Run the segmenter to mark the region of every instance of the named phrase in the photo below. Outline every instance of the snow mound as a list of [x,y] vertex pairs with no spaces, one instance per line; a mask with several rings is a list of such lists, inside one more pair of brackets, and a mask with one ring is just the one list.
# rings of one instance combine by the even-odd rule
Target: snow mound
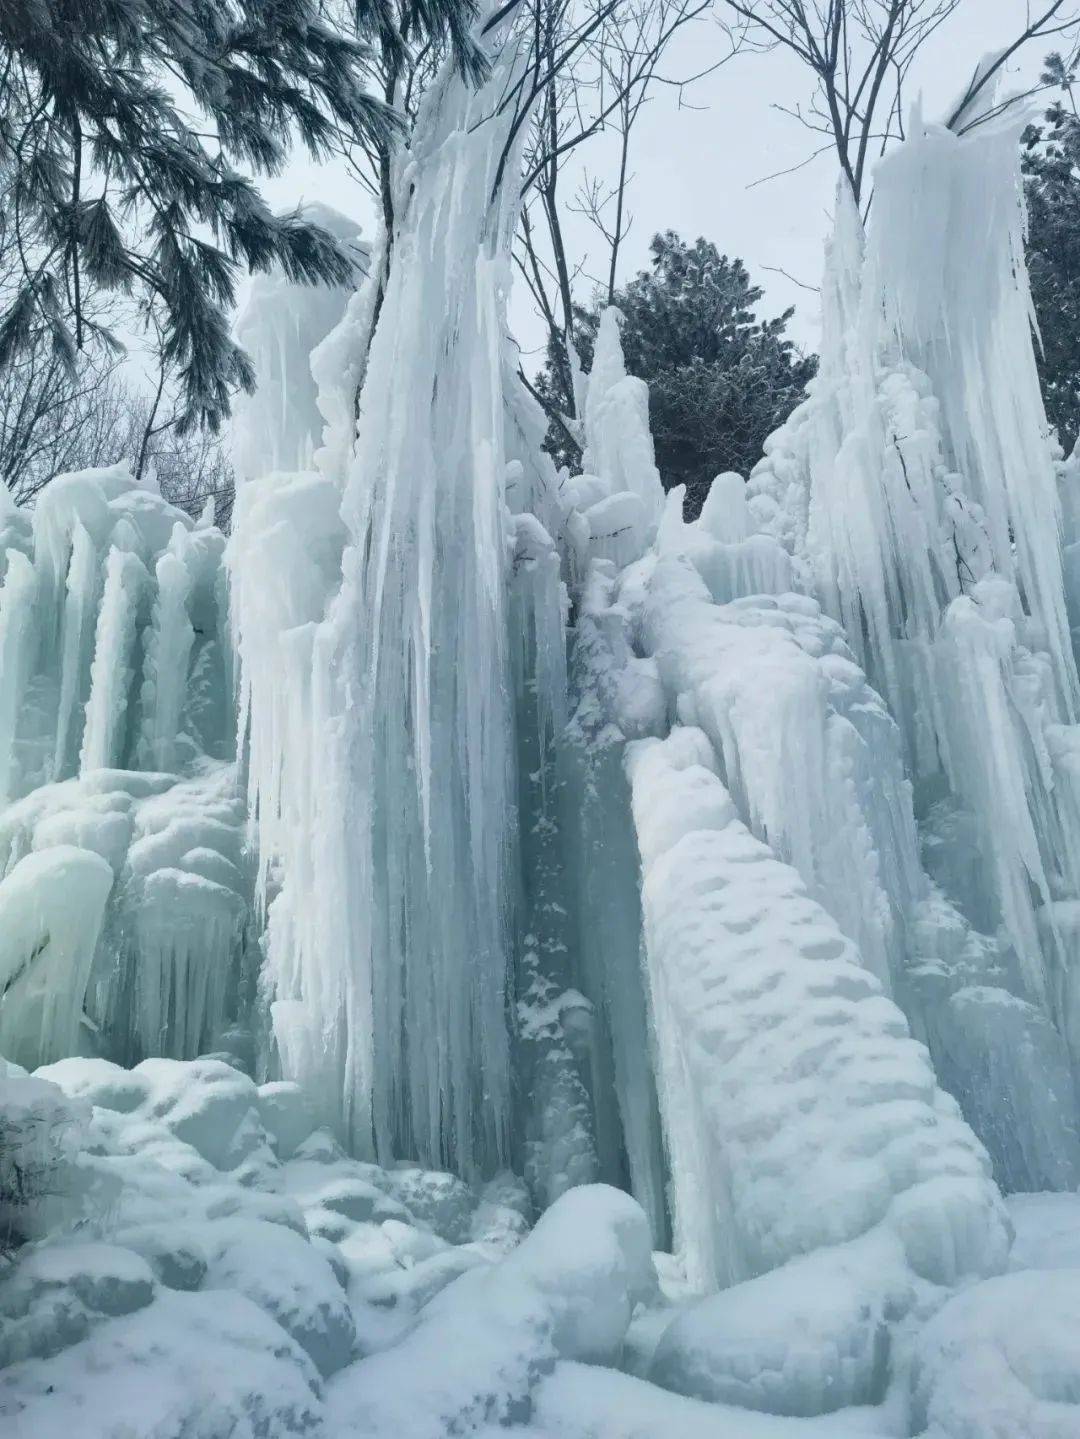
[[342,1373],[327,1390],[329,1427],[354,1425],[368,1433],[407,1433],[411,1439],[433,1439],[448,1432],[467,1432],[479,1422],[509,1424],[527,1417],[532,1388],[558,1357],[601,1363],[616,1363],[635,1304],[653,1296],[656,1286],[647,1219],[628,1195],[604,1186],[585,1186],[566,1192],[543,1216],[521,1245],[497,1265],[467,1272],[427,1305],[416,1328],[392,1348]]
[[1072,1439],[1080,1430],[1080,1274],[1075,1271],[1011,1273],[976,1285],[951,1299],[923,1330],[916,1345],[912,1381],[912,1432],[930,1439],[1000,1439],[1023,1435],[1025,1439]]
[[691,1397],[792,1416],[822,1415],[851,1406],[881,1403],[889,1374],[889,1326],[911,1306],[912,1290],[898,1246],[873,1236],[871,1241],[821,1250],[689,1305],[662,1334],[648,1376],[663,1387]]
[[143,1311],[99,1324],[89,1336],[49,1359],[26,1359],[0,1373],[0,1416],[11,1439],[70,1439],[75,1433],[89,1439],[180,1439],[264,1439],[311,1435],[321,1421],[318,1378],[314,1366],[297,1344],[256,1306],[239,1294],[214,1292],[188,1294],[165,1292]]

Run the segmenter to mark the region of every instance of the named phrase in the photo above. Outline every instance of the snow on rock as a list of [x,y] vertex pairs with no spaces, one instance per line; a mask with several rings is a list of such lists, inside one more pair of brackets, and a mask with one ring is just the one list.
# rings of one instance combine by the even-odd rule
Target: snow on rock
[[29,1358],[47,1359],[86,1337],[92,1329],[108,1318],[130,1314],[149,1306],[155,1294],[155,1278],[147,1262],[127,1248],[101,1243],[58,1242],[32,1251],[0,1283],[0,1312],[5,1320],[0,1334],[0,1369]]
[[532,1388],[558,1357],[597,1363],[616,1363],[635,1303],[649,1299],[656,1289],[648,1222],[640,1207],[626,1195],[605,1186],[582,1186],[563,1195],[542,1217],[520,1246],[495,1266],[467,1272],[428,1305],[415,1329],[395,1346],[340,1374],[327,1391],[329,1428],[353,1426],[371,1433],[403,1433],[418,1439],[471,1430],[482,1421],[505,1425],[528,1418]]
[[[521,1439],[644,1439],[789,1439],[880,1439],[894,1431],[875,1409],[858,1408],[815,1419],[782,1417],[715,1402],[704,1402],[669,1392],[626,1374],[561,1360],[535,1389],[531,1424],[520,1431]],[[498,1439],[505,1430],[481,1430],[482,1439]]]
[[[72,1431],[106,1436],[271,1436],[323,1432],[322,1378],[354,1381],[358,1354],[372,1354],[423,1325],[439,1294],[465,1275],[505,1268],[506,1314],[523,1294],[547,1336],[572,1355],[615,1357],[635,1304],[655,1287],[647,1224],[633,1200],[613,1190],[580,1190],[563,1213],[554,1212],[525,1255],[506,1267],[525,1229],[522,1184],[506,1174],[473,1192],[454,1176],[405,1164],[389,1169],[348,1158],[327,1131],[312,1130],[306,1099],[292,1084],[263,1085],[220,1060],[147,1060],[128,1070],[104,1060],[70,1058],[28,1075],[9,1065],[0,1078],[0,1155],[34,1161],[63,1205],[33,1207],[37,1225],[18,1226],[19,1214],[3,1212],[19,1247],[0,1277],[0,1416],[18,1436],[59,1433],[81,1404],[99,1427]],[[483,1284],[450,1327],[467,1347],[475,1307],[495,1344],[528,1338],[482,1318],[490,1306]],[[154,1404],[138,1412],[132,1395],[145,1385],[154,1389]],[[185,1388],[174,1379],[189,1369],[193,1376]],[[278,1126],[272,1135],[260,1123],[264,1115]],[[340,1227],[320,1232],[331,1217]]]
[[218,1222],[208,1235],[208,1267],[201,1286],[205,1289],[225,1289],[241,1293],[272,1317],[310,1357],[324,1378],[342,1368],[351,1359],[354,1341],[353,1321],[344,1293],[329,1261],[314,1250],[306,1238],[264,1221],[240,1218]]
[[0,1416],[11,1439],[68,1439],[76,1433],[90,1439],[180,1439],[219,1439],[226,1433],[233,1439],[284,1439],[316,1433],[321,1419],[317,1370],[300,1347],[256,1306],[239,1294],[211,1292],[189,1294],[165,1292],[147,1309],[97,1325],[87,1337],[48,1359],[26,1359],[0,1373]]
[[1066,1269],[1057,1272],[1033,1271],[1004,1275],[974,1286],[951,1299],[928,1324],[917,1340],[911,1383],[911,1433],[931,1439],[995,1439],[1023,1435],[1025,1439],[1072,1439],[1080,1430],[1080,1272]]
[[872,1234],[870,1240],[819,1250],[687,1306],[661,1335],[648,1374],[660,1386],[688,1396],[779,1414],[808,1417],[883,1401],[889,1373],[890,1324],[911,1307],[913,1295],[900,1247],[888,1238]]
[[643,873],[644,936],[660,1072],[661,1103],[672,1166],[676,1231],[693,1280],[703,1288],[748,1278],[816,1248],[851,1240],[881,1225],[898,1237],[915,1274],[940,1285],[1003,1268],[1008,1246],[1007,1221],[984,1152],[960,1118],[955,1103],[937,1088],[926,1051],[909,1037],[905,1020],[827,913],[811,898],[796,872],[747,831],[719,778],[710,742],[700,730],[677,728],[666,741],[640,740],[627,753]]

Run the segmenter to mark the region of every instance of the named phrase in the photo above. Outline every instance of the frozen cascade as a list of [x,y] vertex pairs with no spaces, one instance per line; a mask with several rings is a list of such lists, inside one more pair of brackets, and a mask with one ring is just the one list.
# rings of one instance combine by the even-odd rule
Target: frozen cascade
[[[276,804],[274,773],[289,779],[314,732],[324,745],[307,833],[321,863],[302,868],[284,855],[283,886],[270,905],[267,978],[281,1062],[337,1114],[360,1151],[411,1153],[470,1172],[499,1167],[509,1155],[510,1098],[508,1016],[516,837],[516,787],[507,594],[512,539],[503,504],[506,450],[502,346],[514,204],[503,196],[488,206],[509,121],[487,115],[515,63],[512,43],[498,58],[489,85],[474,93],[449,73],[430,93],[397,182],[399,223],[393,267],[367,361],[356,443],[341,508],[347,534],[340,586],[322,623],[295,640],[299,670],[310,646],[310,720],[282,725],[262,760],[252,753],[263,867],[276,854],[273,831],[286,817]],[[265,642],[240,613],[240,651]],[[245,546],[243,521],[234,545]]]
[[[838,189],[835,232],[826,254],[823,363],[807,400],[771,440],[748,485],[753,522],[790,550],[795,580],[843,624],[846,638],[898,722],[927,860],[949,903],[943,907],[919,887],[904,922],[913,936],[899,997],[993,1151],[998,1174],[1012,1186],[1055,1183],[1077,1171],[1077,1100],[1061,1077],[1080,1056],[1077,1044],[1071,935],[1058,918],[1077,895],[1076,680],[1065,608],[1054,463],[1035,368],[1024,266],[1016,120],[1007,114],[960,137],[916,118],[907,142],[880,164],[868,237],[844,185]],[[988,216],[974,248],[966,218],[975,207]],[[979,1092],[960,1077],[964,1070],[994,1076]],[[1042,1100],[1039,1074],[1054,1075],[1055,1102]]]
[[223,536],[205,521],[195,522],[118,467],[57,477],[38,498],[30,525],[19,515],[8,520],[0,599],[0,779],[8,806],[0,812],[0,925],[6,938],[0,1028],[4,1053],[34,1062],[86,1050],[127,1058],[164,1052],[190,1056],[209,1045],[238,1011],[251,888],[241,847],[242,811],[233,776],[234,745],[221,588]]
[[[84,1051],[123,1060],[70,1059],[29,1080],[95,1106],[81,1169],[97,1183],[124,1171],[114,1252],[83,1255],[152,1314],[92,1315],[55,1370],[30,1347],[0,1387],[39,1406],[51,1374],[99,1373],[111,1337],[142,1355],[174,1314],[208,1315],[231,1287],[227,1353],[243,1327],[307,1388],[301,1427],[363,1411],[434,1436],[448,1420],[534,1425],[585,1395],[581,1423],[636,1394],[674,1433],[724,1431],[793,1433],[832,1410],[899,1401],[913,1374],[918,1413],[968,1412],[949,1337],[974,1322],[968,1296],[1028,1292],[1006,1279],[1011,1227],[999,1190],[1080,1185],[1075,1059],[1080,1052],[1080,757],[1048,455],[1045,496],[1015,254],[1017,212],[1000,179],[1006,128],[984,126],[964,140],[922,125],[881,170],[882,213],[925,232],[930,274],[918,274],[916,238],[863,233],[842,194],[828,263],[823,370],[752,478],[719,476],[698,520],[684,523],[681,491],[664,498],[649,433],[647,388],[625,372],[616,311],[603,315],[592,374],[582,382],[583,473],[558,475],[540,448],[545,420],[520,388],[504,315],[517,185],[494,186],[510,118],[493,113],[517,66],[512,36],[476,93],[448,72],[433,89],[395,177],[399,229],[375,333],[373,284],[330,301],[282,284],[257,292],[240,329],[271,364],[234,437],[244,460],[230,544],[118,470],[58,478],[29,517],[0,507],[0,1051],[31,1065]],[[957,218],[976,196],[994,220],[978,258],[989,314],[970,316]],[[75,1265],[80,1246],[45,1245],[0,1305],[38,1302],[34,1265]],[[1013,412],[969,393],[982,366],[1000,391],[1013,345],[1021,378]],[[245,1369],[229,1405],[274,1387]],[[531,1203],[548,1214],[513,1256]]]

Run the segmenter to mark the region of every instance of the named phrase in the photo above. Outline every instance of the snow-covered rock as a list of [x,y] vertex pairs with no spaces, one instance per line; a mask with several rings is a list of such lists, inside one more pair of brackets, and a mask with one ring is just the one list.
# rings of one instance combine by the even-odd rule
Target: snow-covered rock
[[1072,1439],[1080,1430],[1080,1271],[1066,1269],[1054,1272],[1032,1271],[1004,1275],[967,1289],[950,1300],[919,1335],[913,1365],[911,1433],[931,1439],[1004,1439],[1022,1435],[1027,1439]]
[[826,1414],[848,1407],[881,1403],[889,1375],[890,1325],[910,1308],[915,1294],[898,1245],[874,1237],[870,1241],[820,1250],[689,1305],[662,1334],[648,1374],[654,1382],[682,1394],[776,1414],[807,1416]]

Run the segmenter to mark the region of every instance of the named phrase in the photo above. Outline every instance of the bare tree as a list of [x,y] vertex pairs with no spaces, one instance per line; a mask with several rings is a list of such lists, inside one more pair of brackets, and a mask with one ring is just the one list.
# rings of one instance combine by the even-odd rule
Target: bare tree
[[[575,283],[583,275],[591,290],[602,287],[610,298],[615,291],[622,248],[632,220],[627,204],[632,131],[645,105],[659,84],[681,90],[716,67],[707,65],[693,75],[669,75],[664,67],[673,37],[711,9],[711,0],[623,0],[616,5],[594,5],[583,12],[567,4],[541,4],[535,13],[530,79],[521,85],[516,105],[533,104],[524,154],[523,207],[514,259],[546,329],[548,354],[560,372],[562,394],[571,397],[575,394],[572,334]],[[583,214],[601,238],[602,262],[595,272],[586,272],[587,257],[574,258],[566,240],[565,215]],[[579,148],[599,135],[615,138],[614,176],[609,180],[580,163]],[[576,407],[568,415],[554,412],[522,373],[522,378],[573,447],[580,448]]]
[[[729,32],[738,47],[761,50],[786,49],[807,66],[814,76],[814,90],[808,105],[775,105],[824,139],[801,165],[832,148],[858,202],[865,206],[869,165],[893,138],[903,138],[905,84],[917,55],[945,21],[959,9],[964,0],[721,0],[729,15]],[[987,65],[975,68],[965,94],[948,121],[953,128],[968,128],[973,122],[973,104],[1021,47],[1029,41],[1059,34],[1077,25],[1077,14],[1064,0],[1048,0],[1035,12],[1029,6],[1017,38]]]

